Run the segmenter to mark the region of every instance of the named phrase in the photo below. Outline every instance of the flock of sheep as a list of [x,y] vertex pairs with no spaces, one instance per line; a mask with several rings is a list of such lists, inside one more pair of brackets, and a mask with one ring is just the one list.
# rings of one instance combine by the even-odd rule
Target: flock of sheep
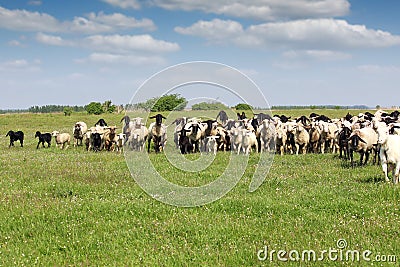
[[[333,119],[313,113],[308,116],[302,116],[292,119],[283,115],[277,115],[271,116],[263,113],[255,114],[253,118],[246,118],[245,113],[237,114],[237,120],[229,119],[225,111],[220,111],[216,118],[212,120],[202,120],[198,118],[178,118],[167,126],[163,122],[166,118],[160,114],[150,117],[156,120],[146,127],[142,118],[131,118],[125,115],[121,120],[123,124],[122,133],[117,134],[115,126],[108,126],[102,118],[92,127],[88,128],[87,124],[81,121],[74,124],[72,131],[75,146],[84,145],[88,151],[96,151],[104,150],[121,152],[124,148],[129,150],[144,151],[147,143],[147,152],[153,147],[156,153],[161,152],[165,147],[167,140],[167,128],[174,125],[173,139],[176,147],[183,154],[201,152],[211,153],[215,154],[219,151],[233,151],[238,154],[242,153],[247,155],[251,152],[287,154],[312,153],[339,153],[340,158],[349,159],[354,166],[353,152],[360,152],[360,165],[367,164],[370,154],[374,154],[374,164],[377,159],[381,162],[386,181],[389,181],[388,174],[388,163],[393,169],[394,184],[399,182],[400,157],[400,122],[398,110],[389,114],[379,109],[374,115],[368,112],[353,116],[348,113],[344,118]],[[35,138],[38,138],[37,149],[41,143],[44,148],[46,142],[50,148],[52,136],[60,149],[67,149],[71,141],[71,134],[55,131],[51,133],[44,133],[36,132]],[[24,134],[20,131],[9,131],[6,136],[10,137],[10,148],[18,140],[23,147]]]

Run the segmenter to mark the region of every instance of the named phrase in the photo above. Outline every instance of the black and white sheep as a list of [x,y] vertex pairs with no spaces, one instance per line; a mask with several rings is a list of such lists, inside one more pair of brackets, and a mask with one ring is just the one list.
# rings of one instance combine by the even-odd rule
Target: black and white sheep
[[148,147],[148,153],[150,152],[150,148],[151,140],[153,140],[154,146],[156,153],[159,153],[164,147],[166,143],[167,135],[167,130],[166,126],[162,123],[162,119],[166,119],[163,115],[159,114],[156,115],[148,118],[152,119],[156,119],[156,121],[150,124],[149,128]]
[[79,121],[80,122],[76,122],[73,128],[74,143],[74,147],[81,145],[82,145],[84,136],[88,129],[87,125],[85,122]]

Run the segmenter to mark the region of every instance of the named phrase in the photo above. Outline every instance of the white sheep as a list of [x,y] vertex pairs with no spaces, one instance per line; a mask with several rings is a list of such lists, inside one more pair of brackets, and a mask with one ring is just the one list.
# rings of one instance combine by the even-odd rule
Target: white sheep
[[137,151],[141,151],[145,149],[145,144],[148,137],[149,132],[147,128],[144,126],[139,127],[141,128],[135,128],[131,130],[130,135],[128,139],[128,142],[131,148]]
[[295,127],[295,131],[294,135],[295,141],[296,151],[296,155],[298,155],[299,154],[300,146],[302,146],[302,153],[305,154],[306,154],[307,150],[307,147],[310,139],[309,134],[305,128],[304,127],[302,123],[297,123],[297,124]]
[[339,131],[337,126],[333,123],[330,123],[321,121],[320,124],[322,126],[322,130],[320,136],[321,153],[324,154],[325,150],[325,144],[328,143],[328,147],[332,153],[335,153],[338,148],[338,135]]
[[264,120],[263,120],[261,125],[258,129],[257,132],[259,133],[259,137],[261,142],[261,151],[270,151],[273,146],[275,145],[274,143],[276,131],[275,126],[273,122],[267,119],[266,119]]
[[390,164],[389,171],[392,167],[393,177],[393,181],[396,185],[399,181],[400,159],[400,135],[389,135],[389,127],[381,127],[376,129],[378,137],[378,141],[377,141],[380,146],[380,156],[382,168],[385,176],[385,180],[388,182],[390,181],[388,177],[388,164]]
[[244,153],[249,156],[249,152],[251,151],[252,146],[254,146],[256,147],[256,151],[258,151],[258,144],[256,136],[254,132],[249,130],[243,129],[242,132],[242,142],[239,148],[238,153],[239,154],[240,147],[242,148]]
[[231,146],[231,150],[235,151],[239,154],[242,141],[242,128],[240,127],[238,128],[233,128],[229,131]]
[[66,149],[69,147],[70,143],[71,137],[69,133],[61,133],[57,131],[53,131],[52,134],[52,135],[55,139],[56,143],[56,147],[60,146],[60,149]]
[[216,155],[218,146],[217,141],[217,139],[220,137],[218,136],[210,136],[206,137],[206,153],[213,152],[214,155]]
[[279,121],[275,127],[276,127],[276,137],[275,142],[277,151],[282,155],[284,154],[286,142],[287,140],[287,133],[285,125]]

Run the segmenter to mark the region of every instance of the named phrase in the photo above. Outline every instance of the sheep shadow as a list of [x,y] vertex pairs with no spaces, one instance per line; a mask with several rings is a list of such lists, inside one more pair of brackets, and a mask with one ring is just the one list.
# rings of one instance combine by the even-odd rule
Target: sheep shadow
[[356,179],[357,182],[363,184],[371,184],[386,183],[385,179],[383,178],[385,177],[378,176],[380,177],[376,176],[375,176],[373,177],[369,177],[365,179],[359,178]]

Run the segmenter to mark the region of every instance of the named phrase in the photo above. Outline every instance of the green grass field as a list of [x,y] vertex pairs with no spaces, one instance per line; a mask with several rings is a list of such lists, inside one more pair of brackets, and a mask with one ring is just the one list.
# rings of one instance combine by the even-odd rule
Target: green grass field
[[[180,208],[161,203],[148,196],[135,182],[128,169],[123,155],[112,152],[86,152],[82,146],[62,151],[54,147],[36,149],[35,131],[50,132],[54,130],[71,132],[75,122],[82,120],[92,126],[100,117],[77,113],[67,118],[61,114],[15,114],[0,116],[0,266],[253,266],[398,266],[400,261],[400,187],[385,183],[380,166],[353,167],[330,154],[289,155],[275,156],[273,165],[263,185],[253,193],[248,193],[248,187],[257,162],[257,155],[251,155],[245,174],[234,189],[221,199],[205,206],[193,208]],[[152,152],[150,157],[155,166],[170,180],[183,185],[193,186],[210,182],[223,170],[230,154],[220,152],[213,164],[206,172],[187,174],[169,167],[164,155]],[[332,248],[342,252],[342,260],[329,260],[326,253],[323,261],[281,262],[273,252],[272,262],[269,254],[272,250],[299,251],[314,250],[320,258],[320,252]],[[8,148],[9,140],[5,135],[11,129],[25,131],[25,146]],[[370,251],[371,262],[346,260],[344,255],[347,250]],[[312,110],[333,117],[344,116],[348,111],[340,110]],[[122,115],[111,114],[102,116],[110,124],[118,125]],[[274,111],[273,113],[289,115],[310,114],[310,110]],[[259,252],[268,246],[268,256],[264,261],[258,260]],[[336,243],[340,239],[347,240],[347,247],[339,250]],[[375,262],[378,256],[387,262]],[[203,115],[215,117],[217,112]],[[188,155],[194,159],[197,155]],[[288,253],[282,257],[288,259]]]

